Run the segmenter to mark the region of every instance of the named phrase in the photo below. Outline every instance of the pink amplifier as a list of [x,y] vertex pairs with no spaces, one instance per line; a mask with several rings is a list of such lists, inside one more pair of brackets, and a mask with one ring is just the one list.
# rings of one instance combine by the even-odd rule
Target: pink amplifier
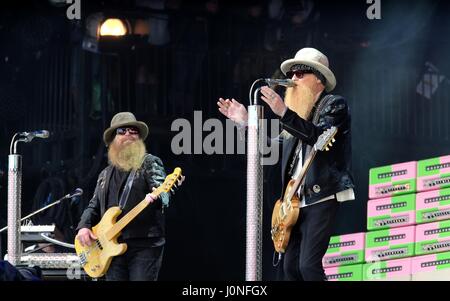
[[353,264],[360,263],[364,262],[364,255],[365,235],[364,231],[360,233],[348,234],[344,235],[336,236],[331,237],[327,251],[323,258],[322,262],[324,267],[330,267]]
[[397,195],[412,193],[416,192],[416,177],[417,161],[412,161],[410,162],[403,163],[373,168],[371,168],[369,172],[369,198],[371,199],[384,198]]
[[415,226],[404,227],[396,228],[374,231],[366,233],[366,241],[365,258],[367,262],[386,260],[398,258],[409,257],[414,256]]
[[424,192],[418,193],[416,196],[416,222],[421,223],[432,222],[441,220],[450,219],[450,188],[445,188],[447,189],[442,189]]
[[404,258],[402,259],[398,259],[386,261],[380,261],[372,263],[368,263],[364,264],[363,269],[363,281],[410,281],[412,272],[411,265],[411,258]]
[[363,265],[361,264],[357,264],[355,265],[351,265],[325,268],[325,273],[328,281],[362,281],[362,269]]
[[442,188],[446,188],[450,187],[450,155],[444,156],[418,161],[417,168],[417,191],[425,191],[434,190]]
[[386,198],[371,200],[368,201],[367,208],[367,230],[376,230],[411,225],[415,224],[416,215],[415,211],[416,201],[416,194],[408,194]]
[[450,252],[446,252],[444,253],[432,254],[428,255],[420,256],[412,258],[412,281],[450,281]]
[[415,254],[418,255],[450,251],[450,220],[445,220],[447,221],[443,221],[432,223],[421,224],[416,226],[416,233]]

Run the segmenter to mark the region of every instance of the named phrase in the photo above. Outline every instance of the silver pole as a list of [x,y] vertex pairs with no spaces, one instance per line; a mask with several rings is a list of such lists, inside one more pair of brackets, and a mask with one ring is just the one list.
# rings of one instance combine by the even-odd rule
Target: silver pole
[[250,105],[248,108],[248,131],[247,154],[247,203],[246,242],[246,281],[262,281],[262,249],[263,195],[263,170],[261,161],[262,157],[260,150],[262,143],[262,136],[261,138],[262,129],[263,107],[259,105]]
[[7,238],[8,260],[12,265],[16,265],[20,263],[21,253],[20,227],[21,207],[21,198],[22,176],[22,159],[20,155],[14,154],[10,154],[8,158],[8,218],[8,229],[9,229]]

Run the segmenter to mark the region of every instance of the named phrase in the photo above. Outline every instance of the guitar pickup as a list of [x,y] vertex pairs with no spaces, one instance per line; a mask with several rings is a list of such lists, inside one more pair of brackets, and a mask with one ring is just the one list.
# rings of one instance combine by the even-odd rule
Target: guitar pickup
[[101,250],[103,250],[103,248],[99,240],[97,239],[95,242],[97,247]]

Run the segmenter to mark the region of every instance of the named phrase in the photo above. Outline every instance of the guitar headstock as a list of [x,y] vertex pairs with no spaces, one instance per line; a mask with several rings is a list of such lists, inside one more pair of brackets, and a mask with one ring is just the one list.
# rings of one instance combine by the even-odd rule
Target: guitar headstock
[[315,151],[321,151],[326,150],[324,151],[329,151],[329,149],[335,141],[334,136],[335,136],[337,132],[337,128],[333,126],[333,127],[330,128],[324,131],[319,137],[317,141],[314,146]]
[[154,195],[158,195],[164,192],[169,193],[167,192],[171,191],[174,186],[176,187],[180,185],[184,180],[184,175],[183,177],[181,168],[178,167],[174,169],[173,173],[169,174],[165,179],[164,183],[159,186],[156,190],[152,192]]

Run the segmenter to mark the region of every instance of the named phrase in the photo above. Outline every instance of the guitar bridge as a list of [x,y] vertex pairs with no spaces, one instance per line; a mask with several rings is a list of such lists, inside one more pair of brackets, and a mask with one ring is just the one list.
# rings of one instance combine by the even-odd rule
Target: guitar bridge
[[79,255],[80,261],[81,266],[84,267],[87,263],[87,258],[85,253],[84,252]]

